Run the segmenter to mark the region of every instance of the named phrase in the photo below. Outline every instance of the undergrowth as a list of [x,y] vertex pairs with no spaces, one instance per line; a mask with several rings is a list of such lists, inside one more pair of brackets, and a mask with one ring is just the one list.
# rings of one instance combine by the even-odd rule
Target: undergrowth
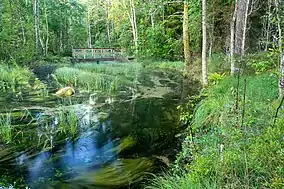
[[[150,188],[207,188],[199,185],[203,183],[215,183],[211,188],[284,188],[284,135],[283,137],[284,129],[283,125],[284,121],[283,110],[281,107],[276,124],[273,125],[275,111],[279,105],[277,84],[278,78],[275,74],[266,73],[261,75],[251,76],[241,76],[239,80],[239,88],[237,77],[226,77],[216,85],[210,87],[201,93],[207,97],[199,103],[196,109],[186,138],[183,143],[183,149],[178,155],[171,174],[163,177],[156,177],[153,182]],[[244,81],[246,78],[246,93],[244,93]],[[185,173],[179,174],[182,169]],[[245,94],[245,104],[243,100]]]
[[44,84],[35,77],[35,76],[28,68],[19,66],[12,66],[4,64],[0,64],[0,91],[3,92],[20,92],[25,89],[32,89],[36,90],[44,88]]

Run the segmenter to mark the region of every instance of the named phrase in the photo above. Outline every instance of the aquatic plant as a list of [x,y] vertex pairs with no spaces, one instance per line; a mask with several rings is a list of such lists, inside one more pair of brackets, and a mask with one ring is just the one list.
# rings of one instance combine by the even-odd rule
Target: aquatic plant
[[70,85],[77,88],[86,90],[91,91],[101,91],[105,92],[109,94],[114,94],[118,90],[127,86],[132,85],[134,79],[138,76],[141,66],[140,64],[127,64],[119,63],[121,64],[115,63],[116,64],[112,63],[108,64],[79,64],[72,68],[66,67],[58,68],[53,75],[54,80],[58,86],[63,86]]
[[61,107],[59,111],[57,112],[56,116],[58,119],[58,126],[59,132],[66,134],[71,134],[72,136],[72,137],[76,135],[79,130],[78,128],[79,124],[78,123],[79,119],[77,114],[76,113],[74,109],[68,109],[65,107]]
[[12,128],[11,117],[11,113],[7,113],[5,114],[1,114],[0,117],[0,137],[2,141],[6,143],[10,143],[12,140]]
[[67,114],[67,118],[70,128],[70,134],[73,136],[75,136],[78,131],[78,118],[76,114],[75,110],[69,110]]
[[4,92],[8,91],[13,92],[21,91],[24,89],[32,89],[36,90],[44,88],[44,84],[35,77],[34,75],[29,69],[25,67],[13,66],[4,65],[0,64],[0,91],[4,91]]

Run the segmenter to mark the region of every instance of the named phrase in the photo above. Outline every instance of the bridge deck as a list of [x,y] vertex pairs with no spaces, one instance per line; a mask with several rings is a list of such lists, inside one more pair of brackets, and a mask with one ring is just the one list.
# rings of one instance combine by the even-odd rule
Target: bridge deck
[[112,61],[127,62],[129,58],[125,57],[124,53],[121,49],[111,48],[75,48],[73,49],[72,50],[72,58],[71,60],[75,62],[87,62],[92,61],[96,62],[101,61]]

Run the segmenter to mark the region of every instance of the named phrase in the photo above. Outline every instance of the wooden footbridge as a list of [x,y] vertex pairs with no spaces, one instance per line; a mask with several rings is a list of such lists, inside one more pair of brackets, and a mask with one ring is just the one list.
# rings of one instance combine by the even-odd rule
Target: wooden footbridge
[[72,49],[72,57],[71,61],[74,62],[97,62],[97,63],[101,61],[111,61],[128,62],[130,58],[127,57],[122,49],[110,48],[76,48]]

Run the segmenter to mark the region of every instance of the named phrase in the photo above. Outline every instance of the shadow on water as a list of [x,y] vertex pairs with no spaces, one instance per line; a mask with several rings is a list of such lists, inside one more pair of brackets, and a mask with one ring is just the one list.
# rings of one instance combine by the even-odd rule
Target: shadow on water
[[[14,135],[13,142],[7,145],[0,145],[0,175],[4,175],[8,183],[13,183],[20,188],[25,188],[26,184],[30,188],[111,188],[140,188],[138,183],[146,177],[148,173],[160,170],[161,162],[155,157],[160,156],[168,158],[175,155],[175,151],[178,146],[176,135],[181,129],[178,125],[179,118],[175,107],[180,103],[181,94],[178,89],[173,87],[180,87],[177,83],[164,79],[159,82],[153,81],[146,81],[149,85],[153,83],[158,86],[155,90],[150,88],[140,89],[141,95],[131,99],[127,98],[100,105],[89,104],[89,96],[79,97],[76,102],[63,102],[53,97],[43,102],[28,101],[29,96],[12,105],[28,106],[32,104],[32,108],[28,109],[29,114],[19,110],[11,111]],[[192,82],[190,88],[190,94],[197,94],[196,84]],[[170,82],[173,86],[167,86]],[[156,98],[153,93],[158,95]]]

